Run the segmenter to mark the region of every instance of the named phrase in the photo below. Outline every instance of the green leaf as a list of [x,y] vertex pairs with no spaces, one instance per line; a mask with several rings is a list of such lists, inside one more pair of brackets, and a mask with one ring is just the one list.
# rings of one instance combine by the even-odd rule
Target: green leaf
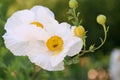
[[78,25],[78,22],[74,21],[72,21],[73,25],[76,26]]
[[106,30],[108,33],[109,29],[109,25]]
[[70,16],[69,15],[68,20],[71,20],[75,17]]
[[79,22],[80,25],[83,21],[82,18]]
[[91,52],[94,52],[93,48],[94,49],[95,48],[95,44],[94,44],[90,46],[89,49]]
[[[75,57],[66,57],[64,61],[65,65],[68,65],[75,64],[79,63],[79,56],[76,55]],[[79,55],[79,54],[78,53],[78,55]]]
[[77,12],[77,17],[81,16],[80,15],[80,12]]
[[99,40],[100,38],[101,43],[103,43],[103,40],[100,36]]
[[70,8],[67,13],[70,14],[74,13],[73,12],[72,8],[71,10]]

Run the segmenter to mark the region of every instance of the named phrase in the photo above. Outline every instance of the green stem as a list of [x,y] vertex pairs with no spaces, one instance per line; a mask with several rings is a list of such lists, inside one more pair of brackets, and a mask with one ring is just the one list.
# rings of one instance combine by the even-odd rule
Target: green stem
[[73,11],[73,15],[75,19],[76,24],[74,25],[78,25],[78,18],[76,14],[76,9],[74,7]]
[[[81,54],[78,55],[81,56],[85,54],[86,53],[92,52],[102,47],[104,44],[107,38],[107,30],[105,25],[101,25],[103,26],[104,34],[104,38],[101,44],[97,47],[92,50],[84,50],[86,49],[83,50]],[[84,43],[84,47],[85,49],[85,41]]]
[[105,25],[101,25],[103,26],[104,34],[105,34],[103,42],[96,48],[95,47],[94,51],[102,47],[105,42],[107,38],[107,33],[106,26]]

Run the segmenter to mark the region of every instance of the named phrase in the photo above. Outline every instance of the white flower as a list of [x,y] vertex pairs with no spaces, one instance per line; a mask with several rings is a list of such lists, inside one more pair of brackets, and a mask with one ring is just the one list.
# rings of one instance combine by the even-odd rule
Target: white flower
[[110,69],[109,69],[111,80],[120,80],[120,50],[118,49],[116,49],[112,51],[110,61]]
[[44,69],[51,71],[63,70],[64,69],[64,65],[63,61],[65,56],[73,56],[79,53],[81,50],[83,44],[81,39],[77,37],[73,36],[73,35],[70,29],[70,25],[66,23],[62,23],[60,24],[55,20],[54,15],[48,8],[41,6],[36,6],[29,10],[25,10],[19,11],[15,13],[8,19],[6,24],[5,25],[6,32],[4,36],[2,37],[4,38],[6,47],[15,55],[22,56],[28,56],[30,60],[30,61],[43,68]]

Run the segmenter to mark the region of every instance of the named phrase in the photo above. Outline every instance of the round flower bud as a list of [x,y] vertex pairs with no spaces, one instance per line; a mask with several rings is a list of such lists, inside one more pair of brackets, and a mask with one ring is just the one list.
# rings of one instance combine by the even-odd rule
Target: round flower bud
[[75,27],[74,32],[75,35],[79,37],[83,37],[85,34],[85,30],[83,26],[79,25],[78,27]]
[[72,8],[77,8],[78,6],[78,2],[75,0],[70,0],[69,3],[69,7]]
[[96,20],[98,21],[96,22],[102,25],[104,25],[106,21],[106,16],[104,15],[98,15]]

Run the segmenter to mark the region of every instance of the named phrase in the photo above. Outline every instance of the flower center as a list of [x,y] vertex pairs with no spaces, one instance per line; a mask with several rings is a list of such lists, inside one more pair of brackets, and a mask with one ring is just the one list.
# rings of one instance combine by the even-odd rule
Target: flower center
[[60,51],[63,47],[63,41],[61,37],[57,36],[53,36],[49,38],[46,43],[47,48],[51,51]]
[[30,24],[37,25],[35,26],[43,28],[43,25],[39,22],[33,22]]

